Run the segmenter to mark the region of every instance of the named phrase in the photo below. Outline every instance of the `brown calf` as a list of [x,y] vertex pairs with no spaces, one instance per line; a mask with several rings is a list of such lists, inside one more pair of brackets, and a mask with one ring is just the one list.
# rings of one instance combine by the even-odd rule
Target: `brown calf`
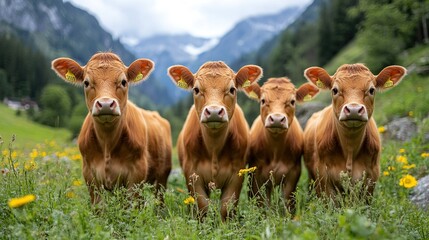
[[294,204],[292,193],[296,190],[296,186],[301,173],[301,160],[304,145],[302,128],[295,116],[295,110],[296,102],[301,102],[305,100],[309,100],[319,92],[318,88],[312,84],[306,83],[297,90],[288,78],[271,78],[261,87],[256,83],[245,89],[247,94],[251,97],[256,98],[260,103],[260,114],[254,121],[250,131],[250,140],[248,156],[248,162],[249,166],[255,166],[258,168],[252,176],[251,187],[249,194],[253,197],[258,197],[261,205],[262,196],[261,187],[265,185],[265,191],[267,203],[270,204],[272,191],[275,186],[281,186],[284,199],[290,209],[293,209]]
[[307,79],[322,89],[331,89],[332,104],[321,111],[314,114],[308,121],[304,133],[304,160],[311,179],[315,182],[316,193],[320,196],[323,192],[332,197],[337,190],[343,192],[340,176],[341,172],[347,173],[353,181],[364,179],[368,194],[372,195],[376,182],[379,177],[380,165],[379,160],[380,156],[381,144],[375,121],[372,117],[376,90],[383,90],[394,86],[399,83],[406,73],[406,69],[400,66],[390,66],[383,69],[378,75],[374,76],[367,67],[361,64],[347,64],[340,67],[332,77],[325,70],[319,67],[311,67],[305,70],[304,74]]
[[243,178],[238,176],[238,171],[246,166],[245,154],[248,146],[249,128],[241,109],[236,103],[237,99],[237,90],[247,86],[261,77],[263,69],[254,65],[247,65],[241,68],[236,74],[224,62],[207,62],[201,66],[195,75],[191,73],[189,69],[183,66],[173,66],[168,69],[168,73],[172,80],[181,87],[187,89],[193,89],[194,104],[191,108],[177,141],[177,145],[180,163],[187,181],[190,194],[197,197],[198,206],[203,217],[208,208],[210,191],[216,188],[221,189],[221,216],[224,221],[229,213],[227,209],[229,203],[237,205],[242,186]]
[[60,77],[67,81],[84,87],[85,98],[89,113],[85,119],[78,138],[78,145],[83,158],[83,175],[89,190],[92,203],[100,202],[100,198],[96,191],[102,188],[110,190],[117,186],[122,186],[130,188],[137,184],[144,182],[155,184],[157,190],[161,187],[166,187],[167,179],[171,169],[171,132],[169,123],[157,113],[141,109],[128,100],[128,86],[143,80],[153,71],[153,62],[147,59],[138,59],[127,68],[118,56],[112,53],[97,53],[83,67],[73,60],[68,58],[58,58],[52,62],[52,68]]

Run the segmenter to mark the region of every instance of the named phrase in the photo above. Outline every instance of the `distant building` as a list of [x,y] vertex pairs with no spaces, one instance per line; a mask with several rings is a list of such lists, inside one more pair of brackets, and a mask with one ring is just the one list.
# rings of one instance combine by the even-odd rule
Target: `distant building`
[[24,98],[20,100],[13,100],[6,98],[4,98],[3,101],[4,104],[10,108],[14,110],[29,110],[30,108],[36,110],[34,111],[38,111],[39,109],[37,102],[34,101],[29,99],[30,98]]

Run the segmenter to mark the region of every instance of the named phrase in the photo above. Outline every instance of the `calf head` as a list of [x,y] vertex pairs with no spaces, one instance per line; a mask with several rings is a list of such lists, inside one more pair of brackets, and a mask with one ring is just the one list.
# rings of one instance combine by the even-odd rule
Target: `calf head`
[[147,59],[139,59],[135,61],[127,68],[118,56],[112,53],[98,53],[93,55],[85,66],[81,66],[75,61],[69,58],[61,58],[55,59],[52,63],[52,69],[63,79],[68,82],[84,87],[86,103],[89,111],[97,122],[104,123],[115,122],[121,115],[126,107],[128,96],[128,88],[129,84],[140,82],[146,78],[153,69],[154,63]]
[[309,83],[304,84],[297,89],[288,78],[283,77],[281,78],[271,78],[260,87],[257,83],[252,84],[251,86],[245,89],[248,96],[259,101],[260,103],[260,115],[264,125],[267,130],[278,133],[286,131],[289,127],[294,119],[296,102],[300,102],[309,100],[316,96],[319,91],[317,87]]
[[367,67],[362,64],[346,64],[338,68],[335,74],[331,77],[323,68],[317,67],[311,67],[305,70],[304,74],[307,79],[321,89],[331,89],[332,103],[335,116],[344,127],[359,127],[365,125],[367,121],[371,118],[374,108],[374,99],[376,90],[384,90],[396,86],[406,74],[406,69],[401,66],[389,66],[385,68],[377,75],[373,75]]
[[236,73],[224,63],[220,62],[208,62],[202,65],[194,75],[187,67],[178,65],[168,68],[168,73],[172,80],[180,87],[188,90],[192,89],[193,93],[195,108],[200,121],[207,127],[213,129],[220,128],[226,125],[233,115],[237,99],[237,89],[241,89],[250,86],[250,84],[258,80],[262,75],[262,70],[259,66],[253,65],[247,65],[243,67]]

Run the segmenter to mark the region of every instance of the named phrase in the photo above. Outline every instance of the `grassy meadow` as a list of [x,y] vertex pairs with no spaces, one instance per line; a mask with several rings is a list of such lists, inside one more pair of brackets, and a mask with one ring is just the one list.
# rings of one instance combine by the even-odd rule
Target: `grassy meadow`
[[[308,191],[308,177],[305,169],[302,173],[296,194],[297,204],[295,215],[286,212],[278,190],[274,196],[277,200],[270,207],[258,208],[254,199],[247,198],[248,175],[243,176],[245,183],[241,194],[236,217],[224,223],[219,214],[219,190],[212,193],[210,208],[204,222],[198,221],[196,204],[191,201],[186,189],[186,181],[178,168],[177,155],[173,159],[175,168],[168,181],[164,206],[153,196],[151,186],[145,186],[136,190],[142,198],[130,200],[125,189],[118,189],[112,193],[102,192],[104,202],[96,208],[90,205],[88,192],[83,180],[81,170],[82,159],[75,144],[66,140],[71,136],[66,130],[48,128],[33,124],[0,104],[0,134],[2,141],[0,148],[0,239],[312,239],[429,239],[429,213],[418,208],[408,199],[413,190],[413,178],[418,179],[429,174],[429,143],[424,142],[424,136],[429,130],[429,121],[427,117],[429,112],[428,78],[411,73],[397,88],[377,94],[375,116],[383,139],[390,130],[385,127],[390,120],[397,117],[409,117],[418,123],[418,134],[409,142],[398,142],[384,139],[381,158],[381,174],[371,204],[367,205],[364,200],[357,197],[358,193],[346,177],[343,183],[348,194],[333,201],[315,198],[313,193]],[[350,45],[349,51],[359,52],[356,46]],[[399,184],[406,178],[410,181],[410,185]],[[322,94],[318,100],[329,99]],[[15,140],[10,137],[16,133]]]
[[[421,144],[421,136],[418,136],[408,143],[388,142],[384,144],[381,165],[382,174],[377,186],[371,205],[366,205],[363,200],[356,197],[356,191],[345,178],[344,183],[349,192],[347,196],[337,199],[336,203],[315,198],[313,193],[307,191],[307,176],[304,170],[296,193],[297,203],[296,214],[292,216],[285,211],[281,199],[270,206],[262,209],[257,207],[254,199],[248,199],[246,195],[248,175],[244,176],[246,185],[241,194],[237,217],[223,224],[218,213],[220,191],[212,194],[209,212],[204,222],[199,222],[196,217],[196,204],[191,201],[185,204],[188,195],[184,179],[180,173],[171,174],[165,196],[165,206],[161,206],[152,193],[150,185],[137,190],[142,199],[130,201],[125,190],[119,189],[112,193],[103,192],[104,203],[96,209],[89,204],[89,196],[81,174],[81,158],[77,149],[73,144],[62,145],[54,141],[43,142],[30,149],[15,148],[15,143],[1,145],[0,168],[2,172],[0,179],[1,190],[0,195],[0,238],[5,239],[244,239],[429,239],[429,214],[414,206],[408,199],[411,190],[400,185],[400,179],[409,174],[417,179],[429,173],[429,146]],[[21,202],[10,199],[24,196],[32,193],[36,199]],[[277,191],[275,197],[280,196]]]
[[[2,119],[16,118],[5,129],[2,125],[1,132],[2,136],[10,136],[10,131],[18,133],[15,141],[4,138],[0,148],[0,187],[0,239],[242,239],[429,239],[429,214],[413,205],[408,198],[413,189],[400,186],[400,179],[407,175],[417,179],[429,173],[429,144],[421,142],[429,127],[429,120],[420,121],[428,111],[423,103],[421,108],[417,100],[427,97],[421,92],[412,91],[422,87],[426,90],[423,77],[411,76],[398,87],[377,96],[376,118],[380,121],[382,128],[387,122],[382,119],[389,119],[395,116],[407,116],[416,120],[419,124],[419,134],[409,142],[384,141],[381,162],[381,175],[371,205],[366,205],[363,200],[356,197],[357,193],[346,178],[344,183],[349,192],[347,196],[340,198],[335,202],[318,199],[308,192],[308,178],[304,169],[298,186],[296,214],[291,215],[284,209],[282,199],[263,209],[257,207],[254,199],[247,198],[248,175],[244,176],[245,186],[241,194],[237,216],[226,223],[222,222],[218,211],[220,191],[213,192],[208,216],[203,223],[199,222],[196,217],[196,204],[185,200],[189,198],[185,180],[178,169],[171,174],[165,196],[165,205],[161,206],[159,201],[153,196],[150,185],[137,190],[142,197],[138,200],[128,200],[126,191],[119,189],[112,193],[103,192],[104,204],[94,209],[89,203],[89,196],[81,174],[81,157],[75,144],[65,141],[68,135],[59,130],[51,129],[38,130],[35,126],[30,127],[30,132],[19,132],[11,126],[19,121],[26,121],[21,117],[15,116],[13,112],[2,111]],[[413,98],[417,101],[407,108],[407,102],[402,102],[398,99],[391,100],[400,93],[404,94],[404,99]],[[30,194],[36,199],[13,200]],[[383,112],[388,108],[396,108],[395,113]],[[382,137],[389,130],[380,128]],[[176,156],[173,165],[178,166]],[[30,138],[33,133],[39,138]]]

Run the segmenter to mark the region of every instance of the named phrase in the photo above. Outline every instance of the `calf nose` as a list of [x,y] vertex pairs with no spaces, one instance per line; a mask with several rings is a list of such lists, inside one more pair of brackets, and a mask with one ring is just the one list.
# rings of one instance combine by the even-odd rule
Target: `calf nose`
[[342,111],[341,112],[339,120],[342,121],[351,120],[368,121],[368,117],[366,109],[364,105],[360,104],[348,104],[344,106]]
[[228,121],[228,118],[227,113],[224,107],[220,106],[213,105],[209,106],[208,106],[203,109],[203,113],[201,117],[201,122],[224,122]]
[[103,115],[119,115],[121,114],[117,100],[110,98],[100,98],[95,101],[92,111],[92,115],[94,116]]
[[265,123],[265,127],[270,128],[288,128],[288,126],[287,117],[283,114],[276,113],[274,114],[269,114],[266,119]]

